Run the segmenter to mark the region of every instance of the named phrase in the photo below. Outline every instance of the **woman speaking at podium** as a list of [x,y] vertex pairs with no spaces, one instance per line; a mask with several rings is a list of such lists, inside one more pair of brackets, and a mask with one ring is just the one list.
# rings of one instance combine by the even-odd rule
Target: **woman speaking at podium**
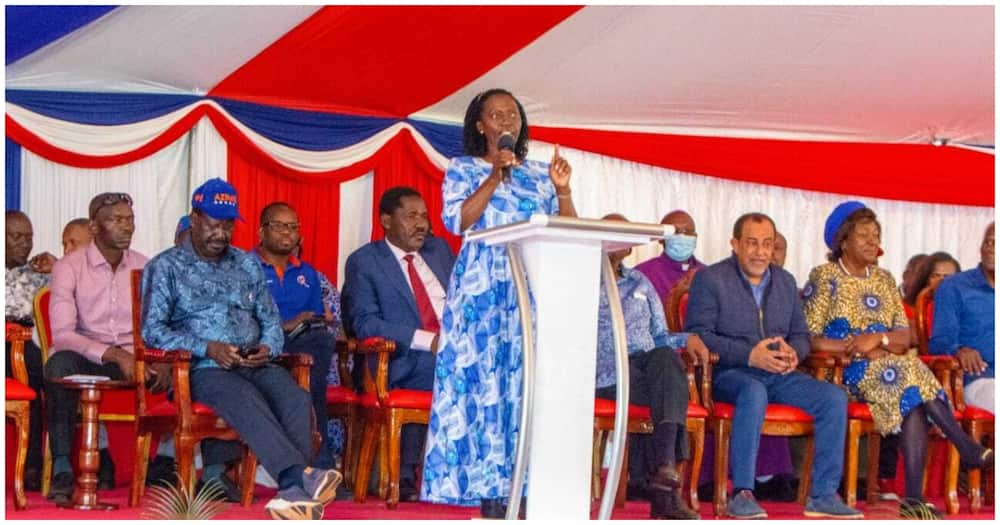
[[[510,489],[518,433],[522,390],[522,347],[520,319],[506,248],[475,242],[462,244],[448,287],[437,354],[435,380],[421,491],[423,501],[469,506],[480,504],[483,517],[503,517]],[[572,169],[556,148],[550,163],[528,160],[528,124],[523,106],[507,90],[493,89],[478,94],[467,108],[463,130],[464,156],[453,158],[443,180],[443,222],[455,235],[527,220],[536,213],[576,217],[569,184]]]

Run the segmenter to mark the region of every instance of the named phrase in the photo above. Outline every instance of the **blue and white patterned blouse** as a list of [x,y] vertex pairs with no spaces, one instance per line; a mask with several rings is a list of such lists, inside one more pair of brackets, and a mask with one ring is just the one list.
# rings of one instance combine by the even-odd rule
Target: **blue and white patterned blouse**
[[[686,346],[689,333],[672,333],[668,331],[662,304],[658,294],[649,280],[641,272],[621,265],[622,277],[617,279],[626,329],[627,350],[630,355],[645,352],[664,346],[676,349]],[[597,366],[596,387],[602,388],[616,384],[614,339],[609,302],[602,278],[598,324]]]

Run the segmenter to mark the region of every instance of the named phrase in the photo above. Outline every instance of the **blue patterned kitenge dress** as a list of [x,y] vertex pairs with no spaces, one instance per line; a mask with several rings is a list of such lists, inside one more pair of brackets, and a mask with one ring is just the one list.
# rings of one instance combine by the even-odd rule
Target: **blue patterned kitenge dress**
[[[436,370],[420,498],[425,501],[459,505],[478,505],[481,499],[505,498],[509,496],[519,424],[522,386],[522,343],[518,307],[505,247],[465,242],[459,252],[447,291]],[[549,164],[527,160],[512,169],[511,181],[498,185],[480,219],[468,230],[480,230],[526,220],[535,213],[558,214],[558,199],[548,174]],[[452,160],[443,183],[443,222],[450,231],[460,234],[462,203],[477,190],[493,169],[491,164],[477,157],[459,157]]]

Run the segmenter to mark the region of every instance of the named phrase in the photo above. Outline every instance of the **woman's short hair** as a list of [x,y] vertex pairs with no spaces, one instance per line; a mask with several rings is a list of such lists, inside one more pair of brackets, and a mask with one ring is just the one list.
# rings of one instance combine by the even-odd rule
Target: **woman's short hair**
[[463,130],[463,150],[466,155],[481,157],[487,153],[487,142],[484,134],[480,133],[475,124],[482,118],[483,109],[487,100],[494,95],[508,95],[515,101],[520,116],[521,124],[520,132],[515,144],[514,153],[517,159],[524,160],[528,152],[529,127],[525,111],[519,101],[507,89],[495,88],[480,93],[470,102],[465,115]]
[[874,222],[881,234],[881,226],[874,211],[869,208],[861,208],[850,214],[839,227],[835,235],[832,250],[828,258],[830,262],[835,262],[841,258],[843,254],[842,244],[848,237],[857,225],[869,222]]

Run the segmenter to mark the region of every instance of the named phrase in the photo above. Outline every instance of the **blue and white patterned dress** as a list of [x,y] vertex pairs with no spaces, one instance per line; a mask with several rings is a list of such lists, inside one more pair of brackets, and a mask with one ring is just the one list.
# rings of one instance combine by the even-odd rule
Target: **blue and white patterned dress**
[[[505,498],[509,495],[519,424],[522,387],[522,345],[518,306],[505,249],[475,242],[463,244],[457,258],[448,288],[442,323],[421,492],[421,500],[458,505],[478,505],[481,499]],[[527,160],[512,169],[511,181],[497,186],[482,216],[468,229],[480,230],[526,220],[535,213],[558,214],[558,199],[548,174],[548,163]],[[460,235],[461,204],[477,190],[493,169],[491,164],[477,157],[459,157],[452,160],[443,183],[443,222],[450,231]]]

